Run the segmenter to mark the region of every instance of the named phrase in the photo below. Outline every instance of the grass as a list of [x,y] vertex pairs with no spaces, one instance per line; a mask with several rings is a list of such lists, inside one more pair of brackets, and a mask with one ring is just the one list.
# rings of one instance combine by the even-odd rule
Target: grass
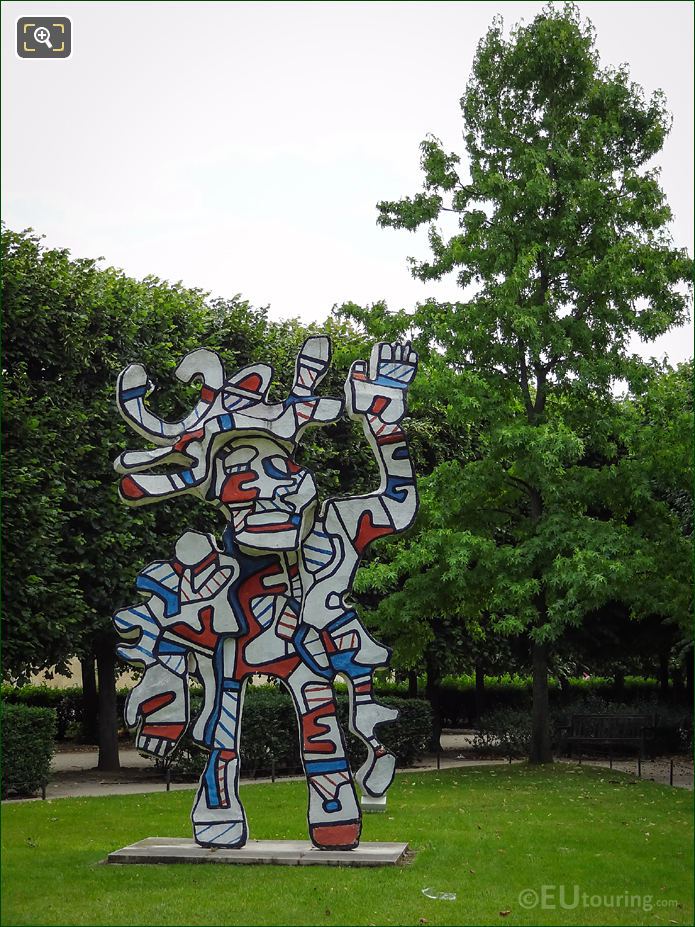
[[[155,866],[99,866],[109,851],[148,836],[189,836],[190,791],[3,805],[2,814],[2,923],[10,925],[188,925],[575,924],[692,924],[692,793],[604,770],[560,764],[543,770],[522,765],[459,769],[397,776],[389,796],[387,813],[365,816],[363,840],[407,840],[417,856],[402,868],[366,869],[309,867]],[[273,785],[241,785],[253,838],[305,838],[305,785],[300,782],[279,782]],[[524,908],[519,898],[523,890],[541,892],[546,885],[546,907]],[[421,890],[456,893],[456,900],[431,900]],[[574,886],[590,897],[574,906]]]

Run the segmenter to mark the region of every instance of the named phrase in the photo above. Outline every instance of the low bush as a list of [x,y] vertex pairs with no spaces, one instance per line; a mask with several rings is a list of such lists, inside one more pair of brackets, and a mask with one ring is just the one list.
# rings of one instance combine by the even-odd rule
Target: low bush
[[10,794],[31,795],[40,789],[44,790],[48,781],[51,759],[53,755],[56,727],[56,709],[35,707],[18,704],[5,704],[1,710],[2,742],[2,798]]
[[531,712],[512,709],[500,709],[481,718],[480,725],[473,737],[473,748],[476,753],[482,756],[499,756],[520,758],[528,755],[531,741]]
[[[84,704],[82,687],[78,686],[62,688],[55,688],[44,685],[29,685],[17,687],[2,683],[0,694],[4,704],[14,704],[53,709],[56,714],[56,738],[60,741],[73,738],[79,740],[83,737]],[[127,689],[119,689],[117,695],[117,709],[119,718],[123,717],[124,704],[128,693]]]

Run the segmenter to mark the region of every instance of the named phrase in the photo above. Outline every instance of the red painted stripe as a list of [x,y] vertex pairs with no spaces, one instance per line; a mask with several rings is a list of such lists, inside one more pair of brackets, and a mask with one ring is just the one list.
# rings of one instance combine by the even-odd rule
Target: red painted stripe
[[176,696],[174,692],[168,691],[151,697],[143,702],[140,707],[140,712],[143,716],[147,716],[153,713],[157,710],[170,704],[175,700]]
[[214,550],[211,554],[193,568],[193,574],[198,575],[210,566],[217,558],[217,554]]
[[379,436],[377,439],[377,443],[379,446],[406,441],[404,432],[399,429],[395,431],[388,434]]
[[181,736],[185,727],[185,723],[163,723],[159,724],[148,724],[144,725],[141,732],[141,736],[146,736],[159,737],[171,740],[175,740]]

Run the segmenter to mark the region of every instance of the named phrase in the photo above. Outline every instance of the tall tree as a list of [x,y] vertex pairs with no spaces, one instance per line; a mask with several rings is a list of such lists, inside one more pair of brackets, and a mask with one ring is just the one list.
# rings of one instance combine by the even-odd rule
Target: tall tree
[[4,558],[3,619],[3,672],[19,678],[56,664],[60,671],[75,654],[89,664],[96,659],[98,675],[100,769],[118,768],[115,639],[109,616],[132,597],[136,572],[170,548],[186,520],[202,518],[198,511],[180,506],[132,511],[119,504],[112,461],[129,440],[115,408],[114,395],[117,374],[129,361],[140,360],[163,385],[158,406],[166,414],[193,401],[191,387],[171,387],[173,370],[183,354],[203,343],[222,346],[230,366],[259,355],[269,326],[264,313],[239,300],[208,302],[200,291],[163,283],[152,277],[138,282],[113,269],[101,270],[93,260],[72,260],[65,249],[44,249],[37,235],[2,230],[2,299],[4,312],[3,393]]
[[[470,81],[461,100],[468,176],[460,170],[461,159],[430,135],[421,145],[424,193],[379,205],[379,224],[398,229],[428,228],[431,258],[410,261],[413,275],[426,282],[454,273],[463,293],[459,303],[427,301],[410,314],[399,312],[388,322],[392,330],[411,331],[429,369],[429,388],[444,391],[450,417],[471,424],[483,421],[478,459],[441,465],[432,477],[439,494],[440,528],[449,531],[448,579],[464,581],[471,592],[490,587],[476,602],[497,629],[528,634],[533,649],[533,762],[551,762],[547,682],[550,650],[566,628],[605,603],[607,592],[629,595],[640,569],[640,532],[636,532],[635,496],[615,481],[623,412],[612,395],[620,380],[637,388],[644,376],[644,364],[629,351],[633,335],[648,341],[686,321],[692,263],[685,251],[674,247],[667,228],[671,215],[651,160],[660,151],[671,124],[661,92],[647,100],[624,68],[601,68],[593,28],[570,3],[560,10],[551,6],[507,37],[498,18],[478,46]],[[383,307],[372,310],[349,306],[343,312],[372,330],[385,326]],[[636,493],[640,468],[623,459],[623,471]],[[441,226],[455,219],[457,227],[447,235]],[[634,615],[654,604],[634,602]]]

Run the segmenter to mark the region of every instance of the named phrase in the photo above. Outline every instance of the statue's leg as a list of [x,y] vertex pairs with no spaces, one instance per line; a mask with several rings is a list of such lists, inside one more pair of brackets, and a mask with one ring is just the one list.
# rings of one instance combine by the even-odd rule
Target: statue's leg
[[328,628],[334,647],[330,660],[332,668],[347,680],[350,705],[348,725],[350,731],[364,743],[367,749],[367,758],[355,776],[363,793],[374,798],[383,796],[393,780],[396,759],[383,745],[374,732],[378,724],[395,720],[398,716],[398,711],[375,701],[373,694],[373,674],[375,669],[388,663],[390,651],[375,641],[354,613],[347,614]]
[[337,721],[335,697],[331,683],[302,664],[285,681],[294,699],[300,725],[300,747],[308,785],[308,818],[310,839],[318,849],[352,849],[358,845],[361,829],[361,814],[341,732]]
[[395,756],[386,749],[375,734],[375,726],[381,722],[395,720],[398,715],[398,710],[379,704],[374,700],[372,690],[372,671],[361,676],[347,677],[350,704],[349,719],[349,728],[352,733],[361,739],[367,748],[367,759],[357,772],[355,777],[363,792],[372,797],[382,797],[391,784],[395,773]]
[[[239,798],[238,788],[239,774],[239,734],[245,684],[226,677],[217,681],[222,691],[204,723],[203,740],[210,750],[209,758],[201,778],[192,813],[192,821],[195,840],[199,845],[231,848],[243,846],[249,836],[245,814]],[[235,643],[229,640],[226,645]]]

